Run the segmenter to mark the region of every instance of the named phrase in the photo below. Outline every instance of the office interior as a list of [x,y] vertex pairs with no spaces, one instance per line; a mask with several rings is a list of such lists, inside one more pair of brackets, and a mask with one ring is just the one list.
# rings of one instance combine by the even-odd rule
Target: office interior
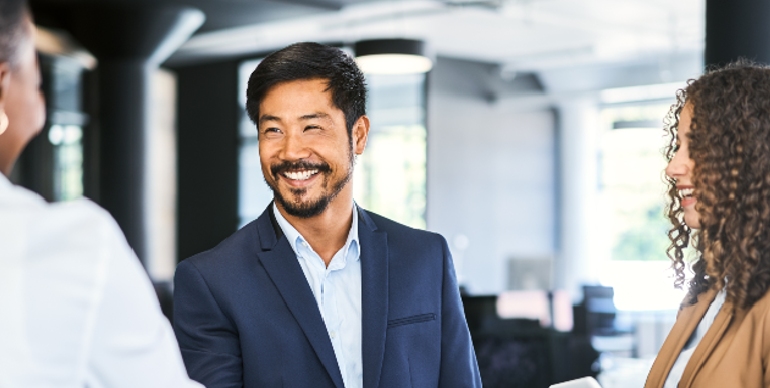
[[674,289],[668,265],[663,171],[664,119],[677,91],[709,65],[728,62],[742,56],[769,63],[769,6],[759,1],[664,0],[177,0],[133,1],[29,0],[39,29],[38,42],[48,108],[47,125],[21,157],[10,179],[56,202],[88,197],[108,210],[116,219],[154,282],[166,308],[174,269],[179,260],[212,247],[261,213],[272,197],[261,176],[255,128],[244,113],[247,76],[266,54],[297,41],[314,41],[337,46],[355,55],[354,43],[369,39],[404,38],[422,40],[433,68],[426,73],[394,75],[367,74],[372,134],[365,154],[356,161],[355,195],[358,205],[408,225],[441,233],[449,241],[485,386],[538,387],[589,374],[598,376],[604,387],[640,385],[672,322],[685,291]]

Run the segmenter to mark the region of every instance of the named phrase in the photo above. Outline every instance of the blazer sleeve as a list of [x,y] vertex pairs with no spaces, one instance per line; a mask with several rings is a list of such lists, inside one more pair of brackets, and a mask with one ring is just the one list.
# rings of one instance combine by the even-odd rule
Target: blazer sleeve
[[439,381],[439,386],[443,388],[448,387],[482,387],[478,366],[464,313],[451,255],[445,239],[440,237],[442,246],[443,256],[442,312],[441,363]]
[[243,388],[243,369],[238,333],[234,324],[221,309],[206,280],[191,260],[184,260],[177,268],[174,280],[174,329],[188,373],[191,378],[203,384],[208,388]]

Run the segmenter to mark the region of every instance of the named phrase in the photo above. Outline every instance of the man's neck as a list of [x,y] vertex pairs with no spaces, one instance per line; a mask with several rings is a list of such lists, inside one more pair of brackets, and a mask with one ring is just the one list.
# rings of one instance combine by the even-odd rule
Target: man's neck
[[302,218],[289,215],[280,204],[276,203],[277,208],[281,214],[302,236],[312,248],[324,261],[327,267],[336,253],[345,245],[350,231],[353,217],[353,206],[352,193],[346,193],[344,189],[338,196],[333,199],[322,213],[310,218]]

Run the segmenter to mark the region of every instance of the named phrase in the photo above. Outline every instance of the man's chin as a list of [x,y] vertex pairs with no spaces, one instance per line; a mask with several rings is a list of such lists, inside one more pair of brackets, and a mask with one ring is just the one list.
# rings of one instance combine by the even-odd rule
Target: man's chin
[[300,218],[311,218],[319,215],[325,211],[330,202],[329,198],[324,197],[314,200],[286,201],[284,197],[276,195],[276,200],[286,213],[292,216]]

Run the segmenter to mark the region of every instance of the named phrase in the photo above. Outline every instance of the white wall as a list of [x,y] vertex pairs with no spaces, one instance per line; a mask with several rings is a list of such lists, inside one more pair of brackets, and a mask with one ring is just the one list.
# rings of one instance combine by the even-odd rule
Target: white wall
[[553,111],[545,107],[524,109],[517,100],[508,99],[491,102],[477,97],[443,92],[434,88],[429,91],[428,106],[428,198],[427,221],[428,229],[441,233],[447,238],[454,257],[460,281],[473,294],[496,293],[506,289],[508,261],[511,257],[531,258],[554,257],[556,244],[556,217],[557,203],[556,192],[555,119]]

